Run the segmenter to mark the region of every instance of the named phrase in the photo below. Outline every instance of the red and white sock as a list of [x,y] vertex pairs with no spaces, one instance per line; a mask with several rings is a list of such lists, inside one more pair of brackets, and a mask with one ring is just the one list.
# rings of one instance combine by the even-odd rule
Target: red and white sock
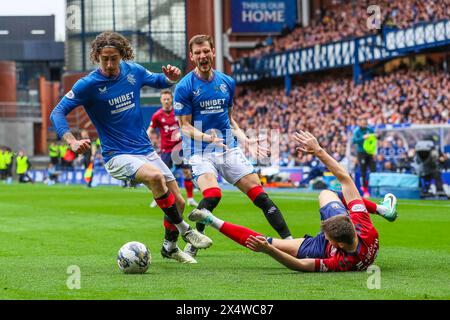
[[257,236],[261,236],[262,234],[256,232],[250,229],[246,228],[242,226],[236,225],[233,224],[228,222],[224,222],[219,230],[221,233],[238,243],[246,247],[246,245],[245,244],[250,235]]

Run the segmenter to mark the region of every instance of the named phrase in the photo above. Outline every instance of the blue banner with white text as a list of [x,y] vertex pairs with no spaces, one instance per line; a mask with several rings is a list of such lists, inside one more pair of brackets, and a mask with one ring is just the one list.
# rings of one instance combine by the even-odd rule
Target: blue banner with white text
[[297,0],[232,0],[231,5],[232,29],[232,33],[279,33],[285,28],[293,28],[297,21]]

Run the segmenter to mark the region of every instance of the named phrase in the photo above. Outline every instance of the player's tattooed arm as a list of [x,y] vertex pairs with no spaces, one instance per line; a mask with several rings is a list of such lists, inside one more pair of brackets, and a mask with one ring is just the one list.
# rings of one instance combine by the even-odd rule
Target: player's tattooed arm
[[62,137],[66,142],[68,144],[72,151],[78,154],[82,154],[89,150],[91,146],[91,142],[90,139],[85,139],[77,140],[71,132],[66,132]]

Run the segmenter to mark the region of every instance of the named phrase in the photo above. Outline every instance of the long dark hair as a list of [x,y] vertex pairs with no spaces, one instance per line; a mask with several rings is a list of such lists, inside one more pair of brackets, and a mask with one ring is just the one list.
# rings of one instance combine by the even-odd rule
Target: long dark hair
[[129,41],[129,40],[120,34],[112,31],[106,31],[96,36],[96,37],[91,43],[91,47],[90,58],[92,63],[96,63],[99,62],[99,55],[102,49],[108,46],[115,48],[118,50],[123,60],[134,60],[134,55],[133,50]]

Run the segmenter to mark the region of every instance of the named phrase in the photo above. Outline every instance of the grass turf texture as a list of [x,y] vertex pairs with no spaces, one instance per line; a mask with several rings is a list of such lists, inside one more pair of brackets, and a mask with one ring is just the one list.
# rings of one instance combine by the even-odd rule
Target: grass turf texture
[[[162,212],[159,208],[149,209],[151,196],[144,188],[124,189],[117,187],[101,187],[89,189],[80,186],[8,185],[0,184],[0,299],[251,299],[450,299],[450,202],[399,200],[399,219],[392,224],[377,216],[371,215],[380,236],[380,251],[375,263],[381,270],[381,288],[369,290],[367,284],[370,274],[363,272],[335,273],[301,273],[289,270],[262,253],[255,253],[238,245],[215,230],[208,228],[207,233],[215,243],[210,249],[200,251],[197,265],[184,265],[162,258],[159,252],[163,240]],[[305,233],[314,234],[319,231],[319,219],[317,194],[274,193],[270,195],[282,211],[295,237],[302,237]],[[220,217],[231,222],[243,225],[268,235],[276,236],[260,211],[240,192],[225,191],[221,202],[215,212]],[[147,245],[152,255],[152,264],[145,275],[125,275],[117,268],[116,259],[118,249],[127,241],[140,241]],[[66,270],[73,265],[79,266],[81,273],[81,288],[71,290],[65,284],[70,275]],[[184,248],[184,241],[180,239],[180,248]]]

